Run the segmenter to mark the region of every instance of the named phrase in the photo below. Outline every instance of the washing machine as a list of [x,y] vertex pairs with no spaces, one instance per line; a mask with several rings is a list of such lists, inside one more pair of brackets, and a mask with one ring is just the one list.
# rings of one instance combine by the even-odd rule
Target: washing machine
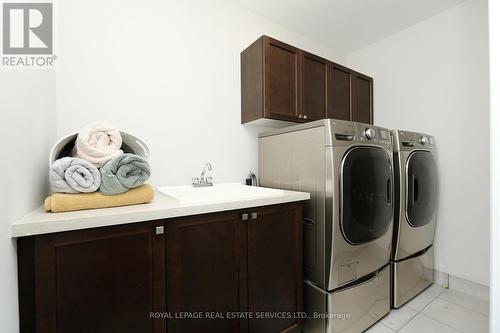
[[330,119],[327,119],[276,130],[259,135],[259,178],[261,186],[309,192],[312,198],[305,203],[303,220],[304,240],[304,308],[311,318],[304,322],[303,333],[360,333],[387,314],[390,309],[390,269],[389,265],[393,227],[393,185],[392,146],[389,130],[371,125]]
[[438,188],[437,151],[434,137],[427,134],[397,130],[391,132],[393,143],[394,154],[393,158],[395,173],[395,213],[393,239],[393,246],[391,254],[391,304],[392,308],[398,308],[427,288],[433,283],[434,263],[433,243],[435,230],[438,199]]

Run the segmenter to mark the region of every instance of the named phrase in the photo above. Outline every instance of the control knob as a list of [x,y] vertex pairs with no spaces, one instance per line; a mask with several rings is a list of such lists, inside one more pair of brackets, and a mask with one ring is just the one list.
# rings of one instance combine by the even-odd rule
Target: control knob
[[375,137],[375,133],[373,129],[371,128],[366,128],[364,132],[365,137],[369,140],[373,139]]
[[428,141],[427,137],[423,136],[422,135],[419,139],[419,143],[422,145],[424,145],[428,143]]

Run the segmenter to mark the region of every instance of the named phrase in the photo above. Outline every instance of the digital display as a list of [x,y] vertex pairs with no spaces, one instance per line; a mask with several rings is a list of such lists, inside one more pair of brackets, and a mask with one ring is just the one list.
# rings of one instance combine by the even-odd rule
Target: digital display
[[389,135],[388,131],[382,130],[380,130],[380,134],[379,132],[380,138],[387,140],[389,139]]

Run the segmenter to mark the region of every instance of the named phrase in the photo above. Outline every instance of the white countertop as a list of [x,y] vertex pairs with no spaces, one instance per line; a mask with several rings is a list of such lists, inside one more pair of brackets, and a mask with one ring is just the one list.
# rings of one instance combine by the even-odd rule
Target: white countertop
[[309,193],[246,186],[234,183],[216,184],[212,187],[196,188],[189,186],[159,187],[153,202],[149,204],[61,213],[51,213],[45,212],[43,206],[35,210],[13,224],[11,232],[13,238],[34,235],[124,224],[138,222],[225,211],[307,200],[311,198]]

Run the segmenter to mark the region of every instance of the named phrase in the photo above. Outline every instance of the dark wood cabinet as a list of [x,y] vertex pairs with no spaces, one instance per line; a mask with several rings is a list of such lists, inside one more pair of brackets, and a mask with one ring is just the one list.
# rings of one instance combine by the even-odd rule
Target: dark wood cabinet
[[241,53],[241,123],[265,124],[264,120],[285,121],[298,123],[328,118],[347,120],[369,123],[373,123],[373,79],[367,76],[305,51],[266,36],[262,36]]
[[[241,332],[262,333],[299,332],[302,323],[295,314],[302,310],[302,231],[301,226],[302,204],[289,204],[188,218],[182,218],[167,224],[167,307],[169,312],[179,313],[214,312],[221,314],[221,318],[175,318],[168,321],[168,333],[201,332]],[[274,315],[278,313],[285,313],[291,315],[283,318],[261,319],[267,314]],[[239,313],[251,313],[254,318],[229,318]]]
[[151,318],[151,312],[166,312],[165,291],[165,241],[164,234],[156,234],[156,227],[163,228],[164,221],[140,223],[129,225],[50,234],[18,239],[19,291],[20,313],[20,331],[28,333],[73,333],[146,332],[161,333],[166,332],[165,320]]
[[301,76],[300,113],[302,121],[310,121],[323,119],[326,117],[327,107],[328,72],[328,61],[322,58],[306,52],[302,50],[301,55]]
[[331,63],[329,69],[329,74],[328,107],[327,118],[331,118],[373,124],[373,80],[372,78],[335,63]]
[[264,79],[265,99],[264,115],[270,118],[288,121],[295,121],[300,114],[298,102],[299,96],[299,53],[298,49],[284,43],[266,37],[263,39],[264,45],[264,51],[265,75]]
[[[300,316],[295,315],[302,310],[302,203],[285,204],[157,221],[25,237],[18,240],[20,326],[22,333],[86,333],[122,332],[127,333],[243,332],[260,333],[299,332],[301,327]],[[272,315],[274,319],[261,319]]]
[[330,118],[344,120],[351,120],[351,83],[352,71],[342,66],[332,63],[329,65],[329,87],[328,94],[329,92],[327,118]]
[[352,76],[352,120],[360,122],[373,124],[373,80],[369,77],[359,73],[354,73]]
[[174,318],[168,321],[168,333],[198,332],[246,332],[246,322],[233,318],[207,318],[206,313],[211,312],[224,314],[248,311],[246,282],[247,258],[247,227],[241,218],[241,213],[235,212],[228,212],[178,219],[171,221],[167,224],[167,308],[170,313],[203,313],[202,318]]
[[295,206],[265,207],[257,210],[253,213],[256,218],[248,221],[248,270],[249,310],[255,313],[272,314],[280,313],[285,315],[280,317],[266,318],[259,318],[249,322],[249,331],[254,333],[299,332],[301,324],[300,316],[296,316],[302,309],[302,225],[296,221],[302,221],[302,210],[300,205]]
[[272,119],[286,121],[298,121],[300,113],[299,108],[299,79],[300,71],[299,66],[300,60],[299,49],[266,36],[262,36],[241,53],[241,73],[242,77],[241,84],[242,94],[241,98],[242,102],[242,123],[263,119]]

